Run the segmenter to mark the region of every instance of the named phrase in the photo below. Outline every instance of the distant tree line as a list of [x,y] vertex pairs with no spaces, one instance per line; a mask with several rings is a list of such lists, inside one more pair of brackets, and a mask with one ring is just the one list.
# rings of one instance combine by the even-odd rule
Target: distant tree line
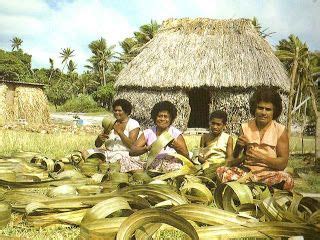
[[133,33],[133,37],[124,39],[120,44],[122,51],[118,52],[114,51],[115,46],[110,46],[104,38],[96,39],[87,45],[92,54],[88,60],[88,64],[84,66],[87,69],[81,74],[76,73],[77,65],[73,58],[78,53],[70,47],[62,48],[59,54],[61,59],[62,69],[56,67],[53,59],[49,57],[49,68],[31,69],[31,55],[25,53],[22,49],[23,40],[18,37],[14,37],[10,40],[11,44],[11,51],[5,51],[0,49],[0,79],[17,81],[41,83],[45,84],[45,92],[50,102],[57,106],[63,105],[66,101],[81,95],[88,95],[101,106],[109,108],[115,93],[114,84],[119,73],[123,69],[124,65],[128,64],[135,56],[141,52],[143,45],[152,39],[155,35],[159,27],[158,22],[152,21],[148,24],[142,25],[137,32]]

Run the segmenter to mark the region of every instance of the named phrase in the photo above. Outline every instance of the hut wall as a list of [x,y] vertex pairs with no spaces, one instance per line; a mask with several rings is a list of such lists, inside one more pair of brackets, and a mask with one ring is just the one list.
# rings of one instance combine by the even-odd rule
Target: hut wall
[[3,125],[6,121],[7,110],[6,97],[8,89],[8,88],[5,84],[1,84],[0,87],[0,125]]
[[[241,123],[245,122],[252,117],[250,113],[249,106],[249,100],[253,93],[255,89],[251,88],[243,90],[237,89],[231,89],[225,88],[227,89],[213,89],[211,92],[211,96],[210,111],[219,110],[223,110],[227,112],[228,118],[227,127],[225,131],[231,134],[238,135],[240,130]],[[282,98],[283,111],[279,119],[279,123],[285,124],[287,119],[286,114],[287,116],[287,107],[288,97],[284,94],[280,94]]]
[[154,125],[153,121],[151,118],[151,110],[154,105],[158,102],[167,100],[173,103],[176,107],[178,111],[177,116],[173,124],[175,126],[181,130],[186,130],[191,109],[190,109],[188,96],[184,91],[180,90],[164,89],[160,91],[155,90],[141,89],[129,89],[123,88],[119,89],[114,99],[122,98],[126,99],[131,102],[134,108],[132,112],[131,117],[135,119],[139,122],[143,129],[147,128]]
[[46,97],[42,89],[37,87],[27,86],[29,87],[23,86],[17,86],[15,90],[14,103],[13,110],[14,108],[14,118],[17,119],[21,118],[27,120],[27,122],[32,123],[44,124],[49,122],[49,117],[50,117],[49,113],[48,102]]
[[7,84],[8,89],[7,87],[6,100],[6,122],[10,122],[15,120],[14,108],[15,90],[15,85],[11,84]]

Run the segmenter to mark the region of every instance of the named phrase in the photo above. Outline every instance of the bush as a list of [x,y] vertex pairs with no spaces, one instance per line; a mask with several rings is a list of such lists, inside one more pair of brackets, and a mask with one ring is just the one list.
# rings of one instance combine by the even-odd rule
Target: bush
[[92,112],[103,111],[104,109],[99,106],[93,99],[90,95],[85,95],[81,94],[78,96],[68,100],[61,106],[59,106],[57,110],[59,111],[66,112]]

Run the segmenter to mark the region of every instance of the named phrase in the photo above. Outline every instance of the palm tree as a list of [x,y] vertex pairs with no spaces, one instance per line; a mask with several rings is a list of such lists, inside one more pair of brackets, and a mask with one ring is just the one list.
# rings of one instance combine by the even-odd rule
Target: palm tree
[[136,39],[134,38],[126,38],[124,41],[120,42],[120,46],[121,46],[123,51],[120,55],[120,59],[122,62],[127,64],[128,63],[140,52],[136,51],[135,52],[136,48],[135,47],[138,43]]
[[155,21],[151,20],[150,24],[141,25],[138,32],[134,32],[134,38],[126,38],[123,42],[119,43],[123,50],[123,53],[122,53],[120,58],[123,63],[127,63],[129,62],[136,56],[141,52],[146,43],[150,41],[157,33],[160,27],[160,25]]
[[308,55],[308,46],[304,43],[302,43],[298,37],[294,35],[290,35],[288,40],[281,40],[276,48],[277,48],[276,53],[277,57],[283,62],[290,74],[290,88],[288,108],[288,122],[287,120],[288,135],[290,136],[291,132],[292,114],[292,105],[295,92],[295,84],[297,76],[298,71],[302,71],[304,64],[305,59]]
[[17,37],[15,37],[9,41],[11,41],[12,52],[13,51],[16,49],[16,50],[20,50],[20,47],[23,42],[23,40]]
[[50,68],[49,83],[50,83],[52,75],[54,71],[54,60],[51,58],[49,58]]
[[101,39],[94,41],[89,44],[90,49],[93,54],[88,61],[92,64],[84,66],[90,69],[94,72],[98,73],[101,82],[104,87],[107,83],[106,78],[106,71],[110,68],[111,64],[111,60],[114,58],[115,54],[114,50],[113,50],[115,46],[113,45],[109,47],[108,47],[105,39],[101,37]]
[[251,21],[254,26],[258,32],[261,37],[265,38],[270,36],[276,32],[267,32],[269,28],[262,29],[262,27],[260,23],[259,23],[257,18],[255,17],[253,17],[253,19]]
[[70,60],[67,66],[68,70],[68,73],[70,73],[74,72],[77,68],[76,64],[71,60]]
[[80,77],[78,80],[78,83],[80,90],[81,88],[82,94],[86,94],[88,93],[88,89],[92,88],[96,88],[99,84],[100,83],[96,81],[97,78],[92,74],[88,71],[85,71]]
[[70,58],[74,57],[74,50],[72,50],[69,48],[65,48],[60,52],[60,56],[62,59],[62,64],[64,64],[63,68],[62,69],[62,73],[64,69]]

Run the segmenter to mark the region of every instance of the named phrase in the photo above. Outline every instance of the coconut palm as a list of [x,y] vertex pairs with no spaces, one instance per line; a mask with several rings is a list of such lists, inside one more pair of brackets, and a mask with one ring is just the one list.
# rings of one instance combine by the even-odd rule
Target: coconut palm
[[54,71],[54,60],[51,58],[49,58],[50,68],[50,70],[49,83],[52,77],[52,75]]
[[254,26],[258,32],[261,37],[265,38],[270,36],[276,32],[267,32],[269,28],[262,29],[262,27],[260,23],[259,23],[257,18],[255,17],[253,17],[253,19],[251,21]]
[[71,60],[68,62],[67,69],[68,67],[68,73],[70,73],[74,72],[77,68],[76,64]]
[[16,49],[16,50],[20,50],[20,47],[23,42],[23,40],[17,37],[15,37],[9,41],[11,41],[12,52],[13,51]]
[[157,33],[160,27],[160,25],[155,21],[151,20],[150,24],[141,25],[138,32],[134,32],[134,38],[126,38],[123,42],[119,43],[123,50],[123,53],[122,53],[120,58],[123,63],[128,63],[136,56],[141,52],[146,43],[150,41]]
[[311,99],[312,108],[315,114],[316,120],[316,130],[315,145],[316,159],[315,163],[317,168],[320,168],[320,113],[317,106],[317,84],[315,80],[320,74],[320,57],[316,54],[311,53],[308,51],[308,47],[306,43],[302,43],[299,38],[293,35],[289,35],[289,40],[281,40],[278,44],[276,53],[279,58],[285,65],[290,73],[291,84],[290,89],[288,112],[288,131],[290,134],[290,130],[292,115],[292,108],[294,93],[295,95],[295,104],[297,109],[300,105],[298,99],[300,95],[300,104],[303,96],[308,97],[308,95]]
[[303,70],[305,60],[308,56],[308,46],[304,43],[302,43],[298,37],[294,35],[290,35],[288,40],[284,39],[280,41],[278,46],[275,47],[277,48],[276,53],[277,57],[283,62],[290,74],[290,81],[291,79],[290,88],[288,108],[288,118],[287,125],[289,137],[291,132],[292,114],[291,115],[292,110],[293,98],[294,98],[296,82],[298,74],[297,73]]
[[95,80],[98,79],[92,74],[88,71],[86,71],[79,77],[78,81],[79,89],[81,89],[83,95],[88,93],[88,89],[96,88],[99,84],[99,82]]
[[64,69],[67,64],[69,59],[73,57],[74,57],[74,50],[72,50],[69,48],[65,48],[60,52],[60,56],[62,59],[62,64],[64,64],[63,68],[62,69],[62,73]]
[[135,47],[138,43],[136,39],[134,38],[126,38],[124,41],[120,42],[120,46],[121,46],[123,51],[120,55],[120,58],[121,62],[126,63],[126,64],[130,62],[139,52],[138,50],[137,52]]
[[88,61],[92,64],[84,66],[92,70],[93,72],[98,73],[101,83],[101,84],[105,86],[107,81],[106,80],[106,71],[110,68],[111,64],[111,60],[114,58],[115,54],[114,50],[113,50],[115,46],[113,45],[109,47],[108,47],[105,39],[101,37],[101,39],[94,41],[89,44],[90,49],[93,54]]

